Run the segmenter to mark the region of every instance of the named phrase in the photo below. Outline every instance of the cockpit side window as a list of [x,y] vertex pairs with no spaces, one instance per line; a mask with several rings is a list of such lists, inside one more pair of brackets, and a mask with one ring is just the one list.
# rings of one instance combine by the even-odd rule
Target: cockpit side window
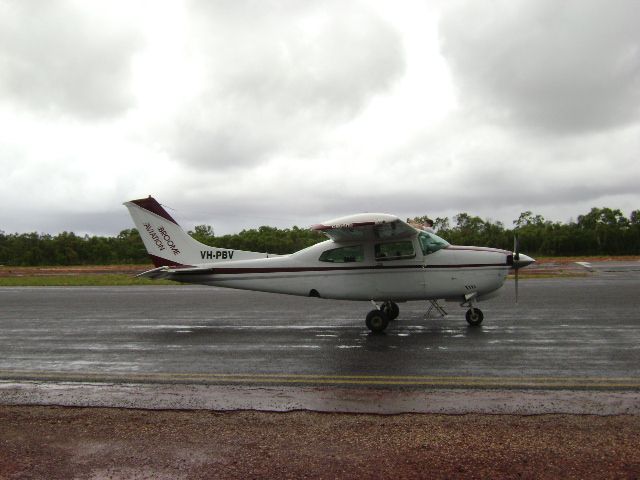
[[403,241],[382,243],[375,244],[375,257],[376,261],[396,260],[414,258],[415,254],[413,243],[410,239]]
[[339,263],[360,262],[364,261],[364,249],[362,245],[342,247],[324,251],[318,260],[322,262]]
[[425,232],[420,232],[418,237],[423,255],[428,255],[433,253],[450,245],[448,242],[434,234]]

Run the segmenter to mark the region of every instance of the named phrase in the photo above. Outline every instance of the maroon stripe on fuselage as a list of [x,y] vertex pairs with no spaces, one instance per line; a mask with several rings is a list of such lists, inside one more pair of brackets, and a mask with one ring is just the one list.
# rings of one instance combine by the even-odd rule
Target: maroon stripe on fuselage
[[483,247],[461,246],[450,245],[445,249],[449,250],[470,251],[481,251],[493,253],[510,254],[511,252],[505,250],[492,248]]
[[505,263],[485,264],[467,264],[445,265],[428,265],[424,268],[430,269],[447,268],[445,269],[466,268],[471,268],[494,267],[505,267],[509,266]]
[[466,264],[462,265],[429,265],[425,266],[421,265],[387,266],[368,266],[346,267],[292,267],[254,268],[212,267],[204,269],[200,272],[185,272],[185,274],[193,275],[224,274],[244,274],[267,273],[295,273],[308,272],[341,271],[383,270],[414,269],[437,269],[441,268],[446,269],[463,268],[502,267],[507,267],[507,264]]
[[177,225],[179,225],[160,204],[151,196],[144,199],[132,200],[131,202],[139,206],[144,209],[157,215]]

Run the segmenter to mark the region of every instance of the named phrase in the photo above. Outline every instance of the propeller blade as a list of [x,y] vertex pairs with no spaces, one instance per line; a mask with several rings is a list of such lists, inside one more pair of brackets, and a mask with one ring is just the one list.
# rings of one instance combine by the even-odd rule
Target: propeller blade
[[518,263],[520,259],[519,250],[519,239],[517,233],[514,233],[514,257],[513,255],[515,274],[515,299],[516,305],[518,302],[518,293],[519,267]]

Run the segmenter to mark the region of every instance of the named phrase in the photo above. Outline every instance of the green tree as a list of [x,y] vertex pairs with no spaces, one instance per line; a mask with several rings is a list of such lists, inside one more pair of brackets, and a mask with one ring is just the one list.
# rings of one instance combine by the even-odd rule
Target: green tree
[[196,225],[193,231],[189,231],[188,234],[198,241],[205,244],[210,245],[214,240],[215,236],[213,228],[209,225]]
[[530,211],[526,211],[521,213],[518,219],[513,222],[516,228],[521,228],[527,226],[538,226],[546,224],[543,216],[539,215],[535,215]]

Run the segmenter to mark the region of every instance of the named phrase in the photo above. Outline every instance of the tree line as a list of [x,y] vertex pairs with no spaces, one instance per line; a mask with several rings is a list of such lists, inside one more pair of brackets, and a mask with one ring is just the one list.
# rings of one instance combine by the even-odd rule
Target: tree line
[[[588,214],[578,216],[576,221],[565,223],[547,221],[541,216],[528,211],[522,213],[509,229],[502,223],[484,219],[462,212],[452,218],[435,217],[434,226],[437,234],[454,244],[496,247],[511,250],[514,243],[514,234],[518,236],[521,251],[534,256],[640,255],[640,210],[634,210],[627,219],[619,209],[601,208],[592,208]],[[136,229],[126,229],[114,237],[90,236],[80,236],[70,232],[63,232],[55,236],[37,233],[9,234],[0,231],[0,265],[19,266],[51,266],[123,264],[143,264],[149,262],[145,248]],[[308,229],[296,227],[281,229],[265,226],[230,235],[216,236],[212,227],[208,225],[199,225],[188,233],[201,242],[211,246],[279,254],[291,253],[327,239],[324,235]],[[424,216],[407,219],[421,224],[429,217]]]
[[[589,213],[578,216],[576,221],[566,223],[547,221],[540,215],[535,215],[530,211],[522,212],[511,228],[507,228],[500,222],[494,222],[464,213],[452,217],[456,225],[450,225],[448,218],[435,218],[434,226],[438,234],[453,244],[460,244],[484,246],[492,246],[509,250],[513,249],[514,238],[517,234],[521,251],[536,256],[591,256],[614,255],[640,255],[640,210],[634,210],[627,219],[619,209],[612,209],[606,208],[592,208]],[[415,220],[424,220],[423,216]]]

